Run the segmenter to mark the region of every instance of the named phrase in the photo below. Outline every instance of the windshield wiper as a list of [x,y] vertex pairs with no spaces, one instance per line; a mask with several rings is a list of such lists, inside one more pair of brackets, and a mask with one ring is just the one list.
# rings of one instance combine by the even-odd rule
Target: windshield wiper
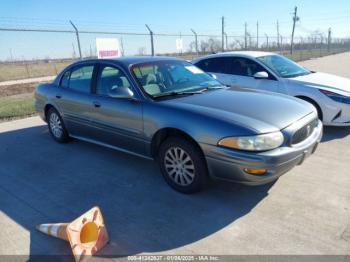
[[220,84],[221,85],[215,85],[207,86],[206,85],[204,89],[201,89],[201,91],[213,90],[222,89],[226,87],[224,86]]
[[155,98],[168,97],[175,96],[192,95],[196,94],[200,94],[203,92],[201,91],[187,91],[177,92],[173,91],[175,92],[171,92],[160,94],[153,97]]
[[225,87],[221,84],[217,84],[211,85],[200,84],[199,86],[205,87],[207,89],[220,89]]
[[284,78],[293,78],[297,77],[311,74],[313,72],[302,72],[304,73],[293,74],[284,76]]
[[193,91],[178,91],[169,92],[161,94],[154,96],[154,98],[168,97],[175,96],[190,95],[201,94],[206,91],[211,90],[213,90],[225,88],[225,87],[220,84],[216,85],[205,86],[204,88],[203,88],[199,90]]

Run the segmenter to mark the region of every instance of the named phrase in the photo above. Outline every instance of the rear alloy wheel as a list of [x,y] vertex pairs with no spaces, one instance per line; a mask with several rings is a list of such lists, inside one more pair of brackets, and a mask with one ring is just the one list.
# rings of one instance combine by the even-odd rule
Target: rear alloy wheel
[[189,141],[180,138],[172,137],[174,138],[169,138],[162,143],[159,152],[159,163],[164,178],[169,185],[176,190],[183,193],[194,193],[200,191],[204,185],[206,180],[207,174],[206,164],[201,152],[198,147]]
[[60,143],[64,143],[67,142],[69,137],[61,117],[57,111],[55,109],[51,108],[48,112],[47,114],[47,118],[49,130],[51,135],[56,141]]

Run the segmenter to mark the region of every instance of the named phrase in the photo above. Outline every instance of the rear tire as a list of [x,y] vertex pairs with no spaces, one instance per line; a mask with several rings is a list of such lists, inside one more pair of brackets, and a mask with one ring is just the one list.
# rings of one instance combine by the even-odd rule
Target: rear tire
[[187,194],[198,192],[205,186],[207,179],[207,168],[204,156],[196,144],[188,140],[177,137],[169,137],[161,145],[159,149],[158,160],[162,175],[169,186],[179,192]]
[[47,120],[49,131],[54,140],[60,143],[65,143],[69,141],[69,136],[62,119],[60,115],[56,109],[52,108],[51,107],[47,113]]

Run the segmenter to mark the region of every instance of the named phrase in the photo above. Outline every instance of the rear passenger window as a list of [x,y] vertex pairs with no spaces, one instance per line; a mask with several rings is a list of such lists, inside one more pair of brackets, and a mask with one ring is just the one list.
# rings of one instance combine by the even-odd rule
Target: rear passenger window
[[90,66],[83,66],[78,68],[74,70],[72,70],[69,81],[69,87],[70,89],[84,93],[89,93],[91,84],[94,66],[92,65]]
[[102,67],[102,69],[98,78],[97,83],[96,90],[96,94],[108,96],[109,93],[114,89],[121,87],[130,87],[130,84],[127,78],[123,72],[115,67],[105,66],[106,67]]
[[70,71],[66,71],[63,75],[61,79],[61,83],[60,84],[61,87],[65,87],[68,88],[69,86]]
[[214,58],[206,59],[201,61],[197,64],[195,65],[197,66],[201,69],[206,72],[216,73],[229,74],[231,73],[231,59],[228,57],[216,57],[218,58]]

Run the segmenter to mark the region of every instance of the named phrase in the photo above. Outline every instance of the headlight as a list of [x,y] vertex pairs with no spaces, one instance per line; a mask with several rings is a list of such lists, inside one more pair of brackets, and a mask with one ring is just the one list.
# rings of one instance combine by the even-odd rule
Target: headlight
[[218,145],[221,146],[235,149],[251,151],[264,151],[274,149],[278,147],[283,143],[284,139],[282,132],[275,132],[261,135],[253,136],[232,137],[228,137],[221,139],[218,143]]
[[350,97],[348,96],[344,96],[330,91],[326,90],[319,89],[319,91],[333,100],[337,102],[348,104],[350,104]]

